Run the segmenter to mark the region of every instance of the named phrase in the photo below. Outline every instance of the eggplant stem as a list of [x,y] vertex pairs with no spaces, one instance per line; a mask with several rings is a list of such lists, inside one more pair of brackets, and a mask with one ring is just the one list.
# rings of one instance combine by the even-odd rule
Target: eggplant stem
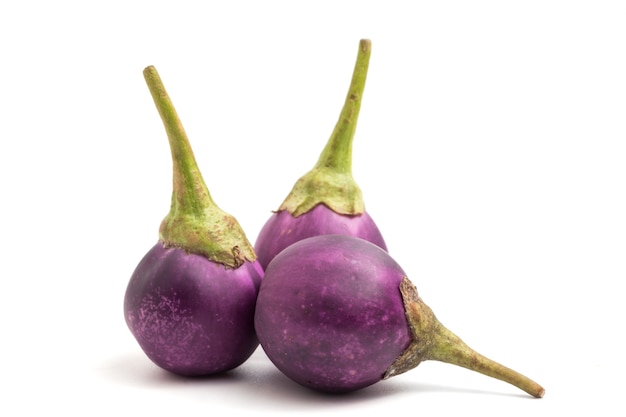
[[330,137],[321,153],[315,166],[297,181],[277,211],[287,210],[295,217],[305,214],[319,204],[324,204],[336,213],[353,216],[363,214],[365,210],[362,193],[352,174],[352,145],[360,109],[371,53],[371,41],[367,39],[361,39],[349,89],[338,120]]
[[256,254],[236,219],[219,208],[213,200],[201,174],[186,133],[155,66],[148,66],[143,71],[144,77],[166,130],[171,152],[173,165],[173,188],[170,211],[161,224],[159,231],[159,238],[166,246],[180,248],[192,253],[204,256],[210,260],[232,268],[238,267],[245,261],[255,261]]
[[440,323],[432,311],[418,295],[415,286],[405,277],[399,287],[404,301],[406,316],[413,335],[413,340],[409,346],[387,371],[383,378],[387,378],[400,374],[414,368],[422,362],[428,360],[434,360],[459,366],[495,378],[513,385],[537,398],[543,397],[545,393],[544,388],[529,378],[486,357],[473,350],[452,332]]
[[176,211],[182,214],[200,215],[206,206],[215,204],[202,177],[187,135],[181,121],[158,73],[154,66],[149,66],[144,69],[144,77],[166,130],[172,156],[173,168],[173,199],[172,203],[176,205]]
[[338,120],[331,135],[316,164],[316,168],[329,168],[337,172],[344,173],[351,173],[352,169],[352,146],[355,133],[368,71],[369,64],[371,53],[371,41],[367,39],[360,40],[359,49],[349,89],[342,109]]

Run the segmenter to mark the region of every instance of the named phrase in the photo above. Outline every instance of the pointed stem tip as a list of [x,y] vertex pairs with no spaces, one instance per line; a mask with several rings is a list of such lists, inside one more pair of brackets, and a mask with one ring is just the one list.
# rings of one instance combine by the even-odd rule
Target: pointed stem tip
[[360,46],[363,53],[369,53],[371,50],[372,45],[371,40],[367,39],[361,39],[360,42]]
[[458,337],[439,322],[430,308],[422,300],[418,295],[415,286],[405,277],[399,287],[403,298],[407,320],[413,334],[413,340],[409,346],[386,372],[385,378],[400,374],[414,368],[424,360],[434,360],[459,366],[503,381],[513,385],[537,398],[544,397],[545,389],[529,378],[486,357],[473,350]]

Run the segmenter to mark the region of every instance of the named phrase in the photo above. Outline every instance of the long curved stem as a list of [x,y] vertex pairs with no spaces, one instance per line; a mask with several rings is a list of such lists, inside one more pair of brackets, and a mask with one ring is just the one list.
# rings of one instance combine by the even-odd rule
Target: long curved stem
[[208,206],[215,204],[203,179],[186,133],[173,104],[157,71],[154,66],[149,66],[144,69],[144,77],[166,130],[172,156],[173,168],[173,179],[172,210],[179,215],[199,215]]
[[359,49],[350,85],[341,113],[333,131],[327,143],[320,156],[316,166],[329,168],[341,173],[350,173],[352,166],[352,145],[357,125],[369,64],[371,53],[371,41],[367,39],[361,39],[359,45]]
[[424,360],[435,360],[463,367],[503,381],[515,386],[537,398],[541,398],[545,393],[544,388],[529,378],[486,357],[473,350],[458,337],[439,322],[430,308],[421,299],[417,294],[415,287],[406,277],[399,286],[404,300],[406,315],[413,334],[413,342],[386,372],[385,378],[400,374],[414,368]]
[[254,261],[257,256],[236,219],[219,208],[213,200],[201,174],[188,138],[171,100],[156,69],[151,65],[144,69],[143,74],[167,133],[173,161],[173,190],[170,211],[161,224],[159,231],[159,237],[166,246],[181,248],[188,252],[205,256],[209,260],[235,269],[246,261]]
[[336,213],[347,215],[359,215],[364,213],[365,209],[361,190],[352,176],[352,145],[362,100],[371,52],[371,41],[367,39],[360,39],[359,48],[350,86],[338,120],[330,137],[321,153],[315,166],[298,180],[287,197],[280,206],[278,211],[287,210],[295,217],[305,214],[319,204],[324,204]]

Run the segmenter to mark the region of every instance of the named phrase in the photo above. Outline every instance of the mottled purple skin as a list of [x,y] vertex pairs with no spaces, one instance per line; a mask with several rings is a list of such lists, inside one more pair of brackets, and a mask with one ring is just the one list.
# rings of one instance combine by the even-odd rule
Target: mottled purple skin
[[357,237],[369,241],[386,250],[386,245],[381,233],[371,217],[367,212],[359,215],[350,216],[336,213],[324,204],[318,204],[310,211],[297,217],[293,216],[289,211],[283,210],[275,213],[270,217],[261,230],[256,240],[254,249],[264,270],[272,259],[285,248],[300,240],[318,235],[339,234]]
[[146,355],[158,366],[176,374],[187,376],[201,376],[223,372],[240,366],[254,351],[259,345],[254,330],[254,313],[256,297],[264,273],[258,262],[246,262],[237,269],[228,269],[201,256],[187,253],[183,249],[165,247],[159,242],[145,255],[136,268],[127,287],[124,302],[125,318],[128,326]]
[[268,266],[257,298],[255,326],[260,343],[269,358],[286,376],[303,385],[316,390],[334,393],[342,393],[361,389],[381,380],[386,370],[411,342],[411,334],[406,318],[399,286],[405,273],[386,251],[364,240],[344,235],[324,235],[306,239],[294,244],[277,255]]

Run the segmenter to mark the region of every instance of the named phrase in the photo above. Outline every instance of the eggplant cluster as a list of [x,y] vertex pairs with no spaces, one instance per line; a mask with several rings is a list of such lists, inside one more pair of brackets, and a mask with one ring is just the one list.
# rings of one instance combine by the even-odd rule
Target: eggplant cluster
[[293,381],[315,390],[334,393],[343,393],[361,389],[414,368],[423,361],[436,360],[464,367],[507,382],[538,398],[544,396],[544,389],[534,381],[476,352],[438,321],[431,309],[425,304],[403,269],[391,256],[381,232],[365,208],[361,191],[352,174],[352,148],[371,52],[371,41],[361,39],[350,86],[339,118],[315,166],[298,179],[278,209],[271,214],[252,246],[235,218],[220,209],[212,199],[195,160],[189,141],[156,69],[151,66],[144,69],[144,75],[168,136],[173,162],[173,190],[170,211],[159,227],[159,239],[139,263],[130,279],[124,299],[124,312],[127,325],[148,358],[163,369],[184,376],[210,375],[234,369],[246,361],[260,345],[274,365]]

